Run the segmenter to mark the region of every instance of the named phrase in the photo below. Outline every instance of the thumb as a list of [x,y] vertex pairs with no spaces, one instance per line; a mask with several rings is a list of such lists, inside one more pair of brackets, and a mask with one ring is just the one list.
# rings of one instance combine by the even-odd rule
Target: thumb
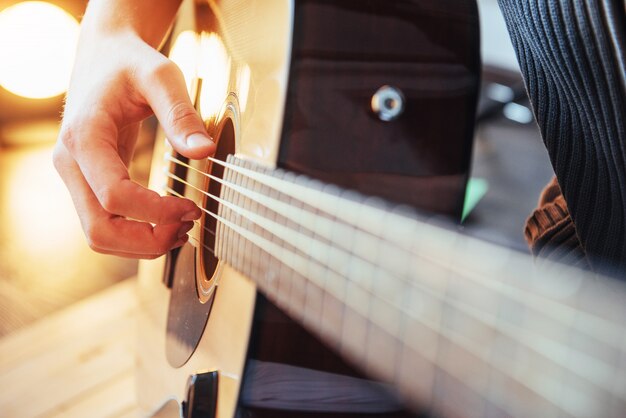
[[148,66],[148,71],[138,71],[135,75],[142,78],[135,81],[139,91],[144,97],[160,122],[168,139],[176,151],[186,157],[194,159],[201,159],[214,154],[216,147],[212,139],[205,130],[204,123],[192,104],[188,94],[186,84],[182,73],[178,67],[170,60],[160,56],[159,62],[152,66]]

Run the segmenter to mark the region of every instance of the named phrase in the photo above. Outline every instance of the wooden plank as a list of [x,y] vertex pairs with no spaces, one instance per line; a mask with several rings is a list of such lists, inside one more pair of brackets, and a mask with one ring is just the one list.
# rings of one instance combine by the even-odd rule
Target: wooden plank
[[[12,417],[33,417],[44,415],[47,411],[52,410],[61,405],[77,399],[109,381],[116,376],[133,369],[134,365],[133,353],[125,342],[117,342],[111,345],[103,347],[102,351],[82,363],[76,364],[67,364],[60,370],[52,374],[39,374],[28,376],[17,382],[1,382],[0,386],[4,388],[0,402],[0,410]],[[36,396],[36,403],[32,400]]]
[[109,417],[110,418],[137,418],[144,417],[145,415],[141,413],[140,409],[138,407],[134,406],[133,407],[128,409],[124,411],[121,411],[116,414]]
[[77,338],[87,341],[87,336],[92,337],[104,331],[102,327],[107,324],[116,323],[121,319],[134,317],[137,306],[137,300],[135,292],[136,283],[135,279],[128,279],[96,295],[71,306],[29,326],[0,339],[0,375],[15,364],[29,359],[54,347],[61,347]]
[[137,407],[134,383],[134,347],[136,331],[135,321],[137,306],[134,279],[121,283],[99,294],[0,340],[0,415],[14,418],[47,417],[103,417],[132,416]]
[[[67,346],[59,346],[32,357],[27,361],[17,364],[9,370],[0,372],[0,385],[6,388],[0,394],[0,404],[8,401],[16,396],[27,387],[32,389],[41,383],[48,384],[50,380],[55,380],[70,372],[74,371],[91,364],[95,361],[107,356],[109,351],[117,350],[133,359],[133,341],[135,330],[134,323],[128,321],[119,324],[119,331],[104,338],[92,339],[88,337],[83,340],[78,336],[74,341],[69,341]],[[92,376],[91,380],[100,380],[99,376]],[[118,358],[119,363],[126,360],[125,358]],[[117,364],[111,364],[111,367],[116,368]],[[25,375],[32,378],[24,379]]]
[[58,406],[44,415],[48,418],[107,418],[127,415],[132,412],[136,405],[135,378],[134,374],[132,370],[119,375],[95,390],[82,396],[77,399]]

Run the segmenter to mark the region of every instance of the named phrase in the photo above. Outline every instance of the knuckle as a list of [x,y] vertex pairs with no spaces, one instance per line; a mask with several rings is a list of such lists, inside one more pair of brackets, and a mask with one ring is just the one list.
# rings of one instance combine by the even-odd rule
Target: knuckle
[[60,173],[64,168],[66,164],[66,157],[65,152],[62,147],[58,142],[53,149],[52,158],[53,166],[55,167],[56,171]]
[[100,189],[97,194],[99,202],[104,209],[106,211],[113,214],[119,214],[120,208],[120,199],[118,198],[118,194],[114,188],[110,186],[107,186]]
[[84,230],[88,246],[94,251],[101,253],[105,250],[102,248],[106,246],[105,238],[103,232],[103,227],[100,223],[96,222],[92,222],[87,225]]
[[154,223],[159,225],[164,224],[170,223],[172,217],[168,215],[164,203],[163,205],[162,197],[156,193],[150,195],[151,196],[148,203],[154,212]]
[[87,239],[87,243],[90,249],[95,252],[99,253],[103,253],[105,252],[93,242],[91,240]]
[[152,83],[168,83],[172,81],[174,77],[177,77],[180,71],[177,65],[169,59],[163,57],[157,60],[153,65],[144,67],[147,69],[148,73],[145,77]]
[[161,242],[156,245],[156,252],[158,253],[158,257],[159,256],[168,252],[171,247],[171,244],[168,242]]
[[77,142],[78,136],[76,132],[77,130],[75,126],[71,121],[63,123],[59,133],[59,140],[69,151],[76,149]]
[[182,127],[187,125],[191,123],[195,123],[198,117],[198,116],[194,108],[187,103],[183,102],[175,102],[170,108],[168,113],[167,120],[170,125],[174,127]]
[[58,142],[65,146],[70,155],[75,155],[83,151],[94,138],[94,133],[104,137],[117,137],[117,128],[111,115],[111,111],[99,105],[83,106],[79,109],[74,111],[71,116],[67,112],[64,117],[59,131]]

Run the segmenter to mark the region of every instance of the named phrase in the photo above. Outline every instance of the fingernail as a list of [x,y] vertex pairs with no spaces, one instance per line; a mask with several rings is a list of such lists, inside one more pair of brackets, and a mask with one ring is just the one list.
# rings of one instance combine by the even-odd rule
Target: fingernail
[[184,215],[183,216],[181,219],[182,222],[192,221],[197,219],[200,218],[201,214],[202,213],[198,210],[194,210],[189,212]]
[[212,139],[206,135],[199,133],[195,133],[188,136],[186,140],[187,144],[190,148],[200,148],[209,146],[213,145]]
[[186,237],[188,232],[193,228],[193,223],[190,222],[189,224],[184,224],[178,231],[177,237],[180,239],[181,238]]

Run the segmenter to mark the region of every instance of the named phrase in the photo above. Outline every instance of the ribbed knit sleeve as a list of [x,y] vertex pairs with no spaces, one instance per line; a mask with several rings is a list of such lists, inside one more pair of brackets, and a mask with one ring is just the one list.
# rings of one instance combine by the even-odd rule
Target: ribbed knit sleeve
[[525,231],[525,237],[534,256],[585,269],[591,268],[576,232],[575,227],[557,181],[555,177],[543,191],[539,201],[538,207],[527,220]]
[[575,228],[575,232],[592,267],[597,270],[614,275],[623,275],[626,270],[626,77],[624,57],[625,5],[624,0],[498,0],[513,42],[539,127]]

